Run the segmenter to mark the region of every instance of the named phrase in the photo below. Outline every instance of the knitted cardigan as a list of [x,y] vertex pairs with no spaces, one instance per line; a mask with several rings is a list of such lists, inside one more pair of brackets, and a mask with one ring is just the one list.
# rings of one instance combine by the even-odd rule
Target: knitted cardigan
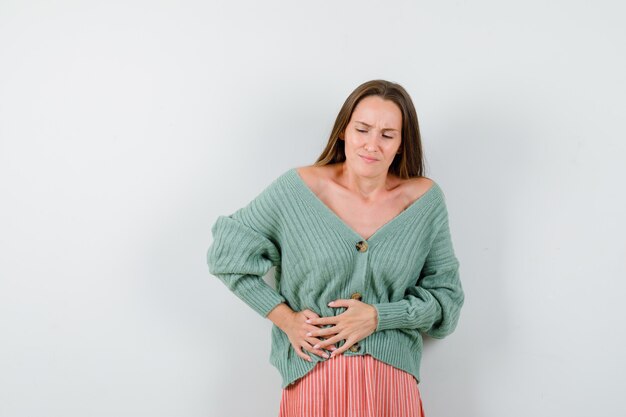
[[[366,240],[344,222],[305,183],[295,168],[291,168],[275,179],[248,204],[229,215],[218,216],[211,229],[213,240],[207,252],[208,271],[220,280],[238,297],[261,316],[266,317],[272,309],[281,303],[286,303],[295,311],[310,309],[322,317],[341,314],[346,308],[328,307],[331,300],[355,298],[376,307],[379,322],[374,333],[356,343],[356,349],[347,349],[343,355],[362,355],[367,354],[413,375],[418,383],[423,344],[422,333],[434,338],[443,338],[455,330],[464,301],[464,293],[459,277],[459,264],[452,245],[445,199],[442,189],[436,182],[420,197]],[[309,372],[319,361],[330,360],[307,351],[313,363],[298,356],[285,333],[274,324],[271,333],[270,363],[279,370],[284,388]],[[275,290],[262,279],[275,266]]]

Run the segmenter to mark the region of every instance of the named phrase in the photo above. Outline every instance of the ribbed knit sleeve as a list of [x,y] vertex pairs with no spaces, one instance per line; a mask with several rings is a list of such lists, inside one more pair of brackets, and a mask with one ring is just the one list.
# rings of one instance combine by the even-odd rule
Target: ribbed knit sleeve
[[272,267],[280,263],[281,257],[276,236],[278,214],[276,210],[276,197],[273,193],[276,183],[274,182],[245,207],[238,210],[232,214],[219,216],[211,229],[213,240],[207,252],[207,261],[209,268],[209,272],[218,278],[238,297],[263,317],[267,316],[271,310],[279,304],[285,302],[285,298],[265,282],[263,278]]
[[459,262],[455,255],[450,233],[447,211],[444,204],[443,210],[444,216],[428,254],[416,285],[411,287],[406,291],[403,299],[395,302],[373,304],[378,313],[378,323],[376,331],[398,328],[417,329],[433,338],[442,338],[453,332],[456,327],[464,301],[464,294],[459,275]]

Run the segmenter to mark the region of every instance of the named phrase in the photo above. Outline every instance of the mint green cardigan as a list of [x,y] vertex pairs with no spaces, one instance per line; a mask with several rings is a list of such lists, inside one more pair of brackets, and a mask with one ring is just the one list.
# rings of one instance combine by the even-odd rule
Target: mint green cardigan
[[[378,315],[378,324],[374,333],[355,344],[358,348],[345,350],[344,355],[370,355],[386,363],[412,374],[418,382],[423,343],[421,332],[434,338],[444,338],[456,328],[465,295],[459,278],[459,264],[452,245],[445,198],[441,188],[436,182],[420,197],[366,240],[345,223],[307,186],[294,167],[280,175],[248,204],[229,215],[219,215],[211,229],[213,240],[207,252],[208,271],[220,280],[238,297],[264,318],[280,303],[287,303],[295,312],[309,308],[321,316],[339,315],[346,309],[327,306],[331,300],[356,298],[375,307]],[[283,388],[311,371],[319,361],[330,360],[307,351],[313,362],[300,358],[281,329],[273,325],[271,333],[271,350],[269,361],[280,372]],[[275,271],[276,291],[262,279],[272,266],[276,267]],[[335,345],[341,346],[345,340]]]

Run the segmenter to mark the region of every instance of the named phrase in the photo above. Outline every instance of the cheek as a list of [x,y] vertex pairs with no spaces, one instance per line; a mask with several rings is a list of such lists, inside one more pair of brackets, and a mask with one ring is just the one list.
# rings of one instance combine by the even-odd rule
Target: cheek
[[388,143],[388,148],[395,153],[396,151],[400,150],[401,146],[401,142],[398,138],[398,140],[393,140]]
[[359,137],[351,134],[348,134],[344,136],[344,140],[346,149],[353,149],[359,146],[361,141],[360,141]]
[[380,142],[380,148],[386,152],[392,152],[396,149],[397,145],[393,140],[386,139],[385,141]]

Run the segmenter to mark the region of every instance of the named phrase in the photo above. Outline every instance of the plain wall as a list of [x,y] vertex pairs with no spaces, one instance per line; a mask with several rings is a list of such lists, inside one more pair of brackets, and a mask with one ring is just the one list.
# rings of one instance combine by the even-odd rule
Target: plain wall
[[475,1],[471,2],[359,1],[320,2],[256,1],[0,1],[0,416],[277,416],[281,391],[279,372],[269,364],[271,322],[252,311],[208,271],[205,257],[214,220],[243,206],[287,168],[312,164],[322,151],[341,103],[358,84],[378,77],[401,83],[410,93],[418,111],[429,176],[439,183],[446,194],[455,249],[467,298],[456,332],[443,340],[426,340],[420,388],[427,417],[626,416],[624,401],[625,284],[625,72],[623,4],[616,1]]

